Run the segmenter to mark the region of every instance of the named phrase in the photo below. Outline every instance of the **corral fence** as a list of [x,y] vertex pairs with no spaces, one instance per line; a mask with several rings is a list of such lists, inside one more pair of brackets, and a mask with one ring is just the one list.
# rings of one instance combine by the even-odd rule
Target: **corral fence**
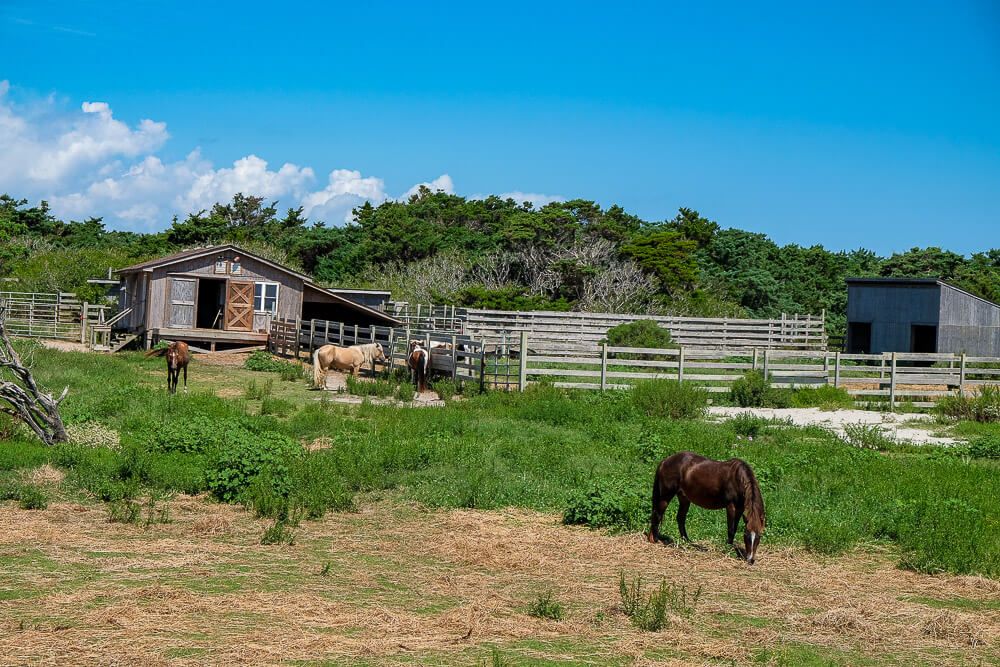
[[736,349],[748,348],[806,350],[826,350],[828,345],[825,315],[785,315],[772,319],[715,318],[680,317],[628,314],[540,311],[503,311],[389,302],[382,309],[412,327],[461,333],[494,345],[499,345],[506,339],[524,332],[530,333],[534,348],[568,349],[573,348],[585,351],[600,343],[612,327],[640,320],[650,320],[670,331],[674,342],[689,348]]
[[0,291],[0,301],[5,307],[5,325],[8,332],[16,336],[57,339],[78,341],[84,343],[88,342],[91,329],[102,326],[112,309],[110,306],[93,304],[79,301],[72,293],[41,293]]
[[903,403],[917,407],[932,407],[936,399],[957,393],[972,393],[985,384],[1000,384],[1000,358],[947,354],[890,353],[878,354],[847,354],[839,352],[756,349],[711,350],[681,346],[675,349],[617,347],[601,344],[584,351],[576,349],[539,349],[525,332],[517,347],[528,352],[519,356],[519,389],[538,382],[549,382],[559,387],[593,390],[628,389],[636,381],[648,379],[667,379],[693,383],[712,393],[730,392],[731,384],[751,370],[762,372],[774,388],[812,388],[828,385],[844,389],[861,406],[895,408]]
[[948,395],[974,393],[983,385],[1000,383],[1000,358],[947,354],[892,353],[878,354],[848,354],[839,352],[753,348],[712,349],[682,346],[673,349],[618,347],[600,343],[582,350],[577,346],[557,348],[543,338],[540,345],[526,330],[493,344],[454,333],[407,327],[359,326],[321,320],[274,320],[271,325],[269,348],[274,353],[297,358],[327,343],[345,346],[374,342],[384,344],[389,364],[378,364],[373,373],[405,367],[409,340],[420,339],[431,349],[432,370],[437,374],[495,389],[524,390],[531,384],[548,383],[558,387],[585,390],[629,389],[635,382],[650,379],[666,379],[693,383],[711,393],[729,393],[732,383],[752,370],[765,374],[773,388],[814,388],[828,385],[844,389],[862,407],[894,409],[904,403],[917,408],[934,406],[934,401]]
[[377,342],[383,345],[388,362],[371,369],[372,374],[407,368],[409,340],[421,340],[430,351],[432,371],[437,375],[492,388],[510,389],[518,387],[517,362],[488,350],[483,342],[464,335],[409,327],[363,326],[324,320],[294,320],[275,318],[271,322],[268,346],[271,353],[300,359],[304,351],[311,357],[312,352],[326,344],[345,346]]

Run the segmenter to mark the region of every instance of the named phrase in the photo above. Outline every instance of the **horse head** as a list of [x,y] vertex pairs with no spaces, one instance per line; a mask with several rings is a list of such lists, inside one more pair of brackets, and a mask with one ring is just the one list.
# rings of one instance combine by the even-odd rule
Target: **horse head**
[[744,554],[746,562],[750,565],[754,564],[757,549],[765,528],[764,517],[756,511],[749,511],[745,517],[744,543],[745,549]]
[[385,355],[383,346],[379,343],[375,343],[373,349],[373,360],[381,362],[386,362],[387,358]]

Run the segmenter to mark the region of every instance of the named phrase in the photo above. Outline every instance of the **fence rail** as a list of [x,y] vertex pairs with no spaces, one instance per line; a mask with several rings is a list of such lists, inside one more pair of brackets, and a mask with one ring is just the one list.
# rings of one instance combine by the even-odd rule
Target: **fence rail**
[[583,389],[627,389],[637,380],[660,378],[694,383],[711,393],[728,392],[733,382],[749,371],[757,370],[765,374],[774,388],[803,388],[829,385],[842,388],[862,403],[882,404],[892,409],[905,402],[916,407],[931,407],[934,401],[948,395],[975,392],[979,386],[1000,384],[1000,358],[945,354],[888,353],[884,354],[851,354],[786,350],[709,350],[701,348],[654,349],[596,345],[586,350],[568,349],[538,353],[526,332],[521,335],[519,347],[528,351],[522,358],[519,387],[546,380],[560,387]]
[[675,342],[687,347],[796,349],[807,350],[826,350],[828,343],[825,327],[825,315],[784,315],[780,318],[770,319],[675,317],[629,314],[540,311],[504,311],[389,302],[384,309],[410,326],[463,333],[491,344],[499,344],[504,337],[518,336],[521,331],[530,332],[534,349],[564,349],[568,346],[578,349],[585,349],[600,343],[611,327],[638,320],[651,320],[670,331]]
[[346,346],[376,342],[383,344],[388,363],[380,363],[370,370],[374,373],[407,368],[409,340],[421,340],[430,350],[432,372],[457,380],[476,383],[481,387],[508,389],[517,386],[517,376],[509,359],[488,350],[482,342],[460,334],[405,327],[363,326],[323,320],[291,320],[276,318],[271,321],[269,349],[276,354],[301,358],[303,350],[309,354],[326,343]]
[[106,314],[110,311],[109,307],[80,302],[72,293],[38,293],[2,291],[0,295],[0,301],[5,307],[5,326],[12,335],[39,338],[51,338],[87,342],[89,328],[104,322]]

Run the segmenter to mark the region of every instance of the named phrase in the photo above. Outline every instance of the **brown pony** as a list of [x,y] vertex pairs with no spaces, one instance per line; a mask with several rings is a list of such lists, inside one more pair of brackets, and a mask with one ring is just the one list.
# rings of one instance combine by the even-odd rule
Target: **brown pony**
[[168,390],[170,394],[175,394],[181,370],[183,370],[184,380],[184,392],[187,393],[187,371],[191,356],[188,344],[182,341],[169,342],[167,347],[148,351],[145,357],[165,356],[167,361],[168,383]]
[[407,362],[410,369],[412,379],[418,392],[423,392],[427,390],[427,379],[429,371],[430,359],[430,355],[429,351],[425,349],[420,341],[412,340],[409,344],[409,353],[407,358]]
[[[654,543],[660,540],[659,526],[668,504],[676,494],[678,501],[677,523],[681,538],[690,543],[685,524],[687,512],[691,503],[707,509],[726,509],[728,526],[727,541],[746,562],[752,565],[765,527],[765,509],[759,486],[751,467],[743,460],[734,458],[726,461],[716,461],[685,450],[666,458],[659,464],[653,485],[651,525],[647,538]],[[744,520],[744,551],[734,544],[734,538],[741,515]]]

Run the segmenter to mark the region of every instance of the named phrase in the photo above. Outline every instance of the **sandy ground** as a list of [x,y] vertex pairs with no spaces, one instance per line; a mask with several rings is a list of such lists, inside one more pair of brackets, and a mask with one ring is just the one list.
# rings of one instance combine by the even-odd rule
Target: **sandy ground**
[[845,426],[862,423],[882,426],[884,434],[900,442],[907,442],[915,444],[955,444],[963,441],[954,438],[933,436],[927,429],[936,426],[927,414],[907,413],[887,413],[872,411],[845,409],[826,411],[816,408],[789,408],[785,409],[763,408],[749,408],[714,406],[709,408],[710,415],[723,419],[728,419],[740,414],[748,412],[767,419],[789,420],[794,424],[800,426],[819,426],[833,431],[839,435],[843,435]]
[[[559,516],[527,511],[428,510],[390,495],[361,498],[358,513],[338,513],[297,527],[293,544],[260,545],[260,536],[268,524],[237,507],[185,496],[169,501],[171,523],[147,526],[109,523],[104,505],[57,502],[45,510],[26,511],[9,502],[0,504],[0,653],[3,664],[254,664],[394,664],[490,665],[490,650],[498,648],[505,664],[675,665],[775,663],[845,664],[996,664],[1000,634],[1000,583],[979,577],[931,576],[898,569],[894,553],[862,549],[836,558],[765,543],[753,568],[730,556],[712,535],[698,536],[708,551],[647,544],[640,534],[613,536],[560,524]],[[618,584],[621,572],[630,579],[642,574],[646,593],[663,580],[699,597],[689,613],[669,612],[665,629],[653,633],[634,628],[622,611]],[[547,591],[564,607],[561,621],[530,616],[529,605]]]
[[[346,374],[332,370],[327,372],[326,383],[326,390],[335,393],[326,399],[335,402],[349,404],[361,404],[366,397],[352,395],[347,393]],[[442,407],[446,403],[432,390],[417,393],[411,403],[402,403],[396,399],[387,398],[367,397],[372,404],[386,405],[410,405],[416,407]],[[362,376],[362,380],[367,379]]]
[[39,338],[35,340],[43,346],[47,348],[67,352],[90,352],[89,346],[76,342],[64,340]]

